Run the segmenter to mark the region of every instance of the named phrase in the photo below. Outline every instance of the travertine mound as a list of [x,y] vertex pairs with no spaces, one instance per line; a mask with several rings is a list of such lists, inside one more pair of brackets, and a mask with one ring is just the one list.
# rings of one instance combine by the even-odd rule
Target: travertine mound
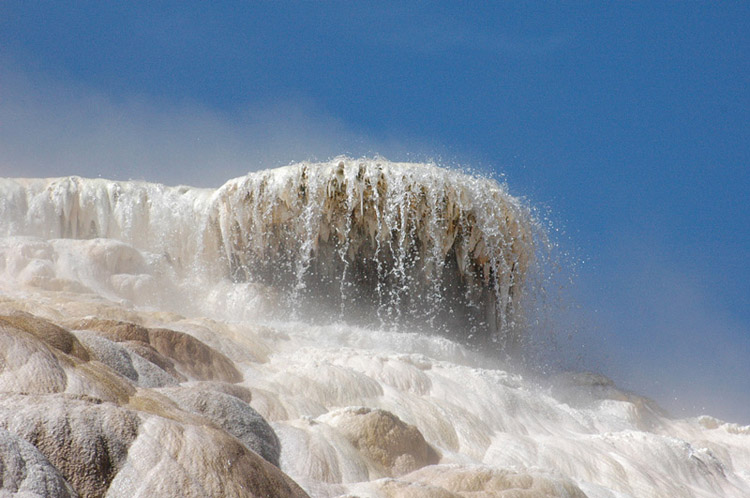
[[392,479],[384,479],[373,483],[376,488],[384,498],[462,498],[461,495],[450,492],[443,488],[419,482],[415,483]]
[[33,444],[50,462],[81,496],[103,496],[127,457],[129,445],[135,440],[140,420],[135,412],[112,404],[85,397],[78,397],[62,394],[34,395],[0,394],[0,426]]
[[521,304],[525,277],[534,256],[533,223],[529,212],[497,183],[426,164],[391,163],[386,161],[341,159],[327,163],[302,163],[230,180],[214,194],[209,223],[216,226],[219,247],[235,280],[259,281],[285,291],[290,305],[297,309],[307,302],[320,314],[319,304],[365,319],[389,322],[429,323],[431,328],[468,327],[511,346],[522,313]]
[[237,438],[241,442],[249,449],[253,450],[269,462],[278,467],[281,448],[278,437],[270,426],[248,403],[233,395],[222,392],[203,389],[197,386],[192,387],[177,387],[160,389],[159,392],[173,400],[182,409],[203,416]]
[[111,484],[107,496],[113,498],[168,496],[201,497],[247,496],[261,498],[307,497],[306,493],[286,475],[222,430],[209,426],[196,426],[157,416],[148,416],[142,425],[138,437],[130,448],[126,462]]
[[130,380],[136,385],[142,387],[160,387],[178,385],[178,379],[150,360],[131,350],[132,344],[144,344],[140,349],[148,351],[148,345],[134,341],[128,341],[124,343],[116,343],[89,331],[78,331],[74,334],[89,350],[95,359],[103,363],[116,372]]
[[[175,304],[193,310],[196,300],[179,296],[180,281],[208,283],[207,290],[228,278],[255,286],[253,301],[258,307],[271,295],[268,305],[297,311],[314,310],[316,316],[352,318],[370,323],[425,325],[468,338],[496,341],[509,347],[518,344],[527,276],[535,258],[537,230],[530,210],[496,181],[438,167],[434,164],[396,163],[378,159],[354,159],[343,157],[322,163],[303,163],[249,174],[227,182],[217,190],[73,177],[49,179],[0,179],[0,243],[1,274],[22,285],[52,291],[96,293],[150,307]],[[249,299],[236,300],[220,291],[200,296],[210,310],[213,304],[241,310]]]
[[135,323],[125,321],[92,317],[89,317],[84,319],[66,322],[65,324],[69,329],[82,330],[91,330],[95,331],[100,335],[114,342],[135,341],[149,344],[149,332],[147,328]]
[[331,412],[319,419],[336,428],[366,457],[382,469],[385,475],[400,476],[427,465],[436,464],[441,456],[429,445],[416,427],[407,424],[391,413],[385,410],[360,407],[361,408],[348,408]]
[[173,361],[185,375],[197,380],[213,380],[232,383],[242,381],[242,376],[231,361],[226,356],[189,335],[178,331],[160,328],[147,328],[137,324],[123,321],[89,318],[84,320],[71,322],[67,324],[70,328],[81,330],[94,330],[108,339],[115,342],[126,342],[135,341],[151,347],[161,355]]
[[[450,465],[435,465],[420,469],[399,479],[402,481],[438,487],[465,498],[586,498],[586,494],[574,483],[568,479],[546,475],[536,472],[524,472],[473,465],[468,466]],[[409,493],[394,493],[387,496],[414,496]],[[406,488],[397,488],[402,492]]]
[[127,348],[130,352],[134,353],[147,360],[160,368],[174,378],[181,382],[188,380],[185,376],[179,373],[175,368],[174,361],[160,353],[149,344],[139,341],[125,341],[120,343],[123,347]]
[[[265,420],[247,404],[253,399],[249,389],[220,380],[236,381],[241,376],[232,363],[221,354],[191,336],[166,329],[145,328],[135,324],[89,320],[90,329],[71,332],[44,319],[27,314],[13,313],[0,317],[0,497],[12,492],[21,496],[75,496],[90,497],[113,496],[180,496],[193,497],[216,496],[295,497],[307,496],[302,489],[277,468],[280,450],[278,438]],[[176,386],[183,378],[168,373],[173,361],[190,377],[219,379]],[[148,387],[165,386],[162,393]],[[213,365],[219,374],[208,373]]]
[[37,336],[11,325],[7,321],[0,319],[0,391],[5,392],[51,393],[64,391],[67,385],[67,374],[59,362],[53,348],[40,340]]
[[233,384],[215,381],[202,381],[198,382],[187,383],[183,385],[202,391],[214,391],[224,393],[235,397],[250,405],[253,399],[253,394],[248,388],[238,384]]
[[17,312],[10,315],[4,315],[0,316],[0,321],[31,334],[35,336],[48,345],[83,361],[89,361],[89,356],[87,350],[80,343],[75,336],[68,331],[57,325],[48,321],[24,312]]
[[214,380],[224,382],[238,382],[242,380],[242,374],[237,370],[232,361],[219,352],[187,334],[167,329],[149,329],[149,342],[157,351],[173,360],[190,376],[197,380]]
[[4,497],[10,494],[17,496],[30,497],[44,497],[51,496],[63,498],[75,497],[76,494],[73,489],[60,473],[37,448],[22,438],[0,427],[0,496]]
[[[514,371],[493,353],[497,346],[511,345],[524,334],[522,302],[534,280],[534,240],[542,244],[527,211],[495,182],[423,165],[339,159],[326,164],[302,164],[232,180],[218,190],[84,179],[0,180],[0,316],[0,402],[0,494],[106,496],[305,496],[284,472],[316,497],[582,497],[750,497],[750,428],[706,417],[672,420],[646,399],[621,390],[600,375],[562,374],[548,386],[545,379]],[[278,469],[254,451],[248,403],[271,423],[281,443]],[[480,352],[461,343],[471,333],[491,343]]]

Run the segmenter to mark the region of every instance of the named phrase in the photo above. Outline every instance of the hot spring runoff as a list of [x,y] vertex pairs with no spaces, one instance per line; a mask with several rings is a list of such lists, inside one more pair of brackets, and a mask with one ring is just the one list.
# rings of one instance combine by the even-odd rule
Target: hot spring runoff
[[216,190],[81,178],[0,179],[0,468],[23,469],[0,482],[4,489],[41,495],[140,496],[160,495],[426,497],[533,496],[652,497],[750,496],[750,429],[708,416],[674,420],[649,399],[619,389],[605,377],[587,372],[534,372],[532,328],[545,282],[547,237],[530,208],[494,180],[425,164],[339,158],[326,163],[302,163],[232,179]]

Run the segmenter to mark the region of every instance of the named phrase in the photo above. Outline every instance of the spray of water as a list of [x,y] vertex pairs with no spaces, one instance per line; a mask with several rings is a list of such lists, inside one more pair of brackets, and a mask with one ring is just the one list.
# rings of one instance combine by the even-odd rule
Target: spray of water
[[222,252],[234,280],[258,281],[284,291],[287,305],[294,310],[322,307],[341,317],[354,317],[383,325],[426,324],[431,329],[469,329],[469,334],[510,345],[515,344],[522,316],[522,301],[526,274],[534,259],[533,223],[528,210],[494,181],[469,176],[430,165],[339,159],[324,164],[299,164],[230,181],[216,193],[211,219],[217,225]]
[[[428,165],[342,158],[319,164],[304,163],[231,180],[217,190],[74,178],[36,180],[0,179],[0,309],[21,310],[70,327],[82,340],[93,336],[75,329],[96,316],[183,332],[221,352],[242,372],[241,385],[252,390],[252,406],[271,424],[281,443],[280,467],[314,496],[432,496],[524,494],[530,496],[692,496],[749,496],[750,429],[710,418],[672,420],[650,401],[617,388],[605,377],[585,373],[559,374],[541,388],[522,371],[508,369],[476,351],[512,350],[529,343],[545,300],[555,301],[554,274],[557,262],[534,214],[497,182]],[[17,389],[36,377],[22,370],[39,358],[34,351],[2,349],[21,369],[1,367],[0,390]],[[131,497],[127,483],[140,482],[146,474],[160,482],[169,478],[134,466],[110,487]],[[135,442],[129,463],[147,461],[160,446]],[[68,382],[58,388],[70,394],[93,394],[88,384]],[[193,448],[203,447],[207,440],[187,437]],[[421,333],[418,329],[442,331],[447,336]],[[169,420],[147,414],[161,425]]]
[[510,352],[521,344],[529,269],[534,266],[538,230],[529,210],[495,181],[448,170],[433,165],[339,158],[327,163],[303,163],[233,179],[215,191],[183,187],[171,188],[154,184],[69,178],[47,181],[4,181],[0,213],[4,233],[53,239],[116,239],[147,253],[152,264],[164,263],[158,272],[175,274],[177,287],[214,286],[227,279],[276,296],[275,302],[283,311],[320,320],[347,320],[376,326],[434,330],[477,343],[493,342]]

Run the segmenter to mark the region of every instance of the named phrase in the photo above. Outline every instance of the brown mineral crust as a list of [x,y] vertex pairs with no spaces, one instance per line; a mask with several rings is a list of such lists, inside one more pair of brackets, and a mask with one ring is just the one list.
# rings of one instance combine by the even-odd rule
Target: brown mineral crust
[[329,423],[334,426],[365,456],[383,468],[388,475],[399,476],[428,465],[436,464],[441,456],[429,445],[416,427],[405,423],[387,410],[364,408],[349,408],[336,413],[330,418]]
[[36,447],[60,472],[80,496],[103,496],[127,455],[129,446],[135,439],[138,432],[139,418],[135,412],[85,396],[73,396],[64,394],[34,395],[0,394],[0,426],[21,437]]
[[[236,368],[233,362],[221,353],[188,334],[164,328],[149,328],[130,322],[92,318],[83,319],[65,324],[74,329],[96,331],[109,340],[131,344],[139,341],[143,346],[136,346],[144,353],[144,357],[167,371],[174,370],[164,359],[174,361],[184,373],[198,380],[207,380],[234,383],[242,381],[242,375]],[[146,351],[145,346],[151,347],[154,351]],[[155,352],[165,358],[156,357]]]
[[149,329],[149,343],[160,353],[174,360],[192,376],[199,380],[215,380],[225,382],[235,383],[242,380],[242,375],[227,357],[187,334],[167,329],[159,328],[157,329]]
[[548,475],[538,472],[526,472],[507,469],[500,469],[478,465],[434,465],[417,470],[399,479],[413,483],[419,483],[440,487],[465,498],[496,497],[530,498],[541,497],[564,496],[574,498],[585,498],[586,494],[573,482],[567,478]]
[[141,341],[130,340],[122,342],[122,345],[154,364],[173,376],[180,381],[185,381],[188,379],[178,372],[175,368],[174,362],[169,358],[161,354],[149,344]]
[[123,321],[97,318],[86,318],[86,319],[68,322],[64,324],[72,329],[97,331],[101,335],[106,338],[115,342],[138,341],[149,344],[149,332],[147,328],[135,323]]
[[87,350],[78,340],[75,336],[65,329],[48,321],[24,312],[17,312],[10,315],[0,315],[0,321],[27,332],[33,335],[45,343],[67,354],[69,354],[83,361],[89,361],[89,356]]

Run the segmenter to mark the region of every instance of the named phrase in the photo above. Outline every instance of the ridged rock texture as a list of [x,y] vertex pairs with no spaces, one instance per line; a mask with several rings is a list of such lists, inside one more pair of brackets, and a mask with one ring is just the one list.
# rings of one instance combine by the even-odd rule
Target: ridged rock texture
[[608,378],[585,372],[553,372],[541,378],[513,366],[514,353],[535,345],[537,328],[528,298],[552,289],[538,288],[539,272],[552,263],[544,253],[546,243],[530,210],[497,182],[428,165],[340,158],[321,164],[303,163],[233,179],[216,190],[80,178],[0,179],[0,496],[52,496],[319,497],[405,498],[618,497],[750,497],[750,428],[708,417],[673,419],[650,400],[617,388]]
[[33,496],[51,496],[65,498],[77,496],[75,492],[56,467],[34,446],[21,437],[4,429],[0,429],[0,495]]
[[[179,295],[188,286],[199,283],[215,285],[225,278],[255,286],[253,307],[279,309],[317,320],[343,317],[372,325],[404,325],[437,331],[514,348],[521,340],[528,272],[534,265],[538,230],[529,209],[497,182],[431,165],[343,158],[324,163],[302,163],[232,179],[216,190],[164,186],[139,182],[112,182],[74,177],[45,180],[6,180],[0,184],[0,235],[40,237],[47,240],[13,240],[9,244],[24,243],[32,261],[9,254],[5,269],[16,280],[52,291],[94,292],[151,305],[143,296],[160,296],[156,304],[191,308],[200,305]],[[230,306],[240,298],[237,310],[241,314],[248,296],[231,296],[217,288],[208,301]],[[169,289],[160,288],[165,273],[188,282]]]
[[[87,319],[73,321],[74,331],[28,313],[19,311],[0,316],[0,495],[11,493],[21,496],[141,497],[160,496],[280,496],[299,497],[308,495],[278,468],[280,444],[269,424],[248,404],[253,395],[247,388],[229,383],[241,380],[243,376],[224,355],[185,333],[161,328],[149,328],[130,322]],[[160,393],[149,388],[161,387]]]
[[533,223],[529,213],[497,183],[426,165],[344,160],[321,164],[304,163],[277,170],[253,174],[228,182],[217,192],[210,220],[219,227],[219,242],[233,278],[259,281],[284,290],[293,310],[306,302],[319,313],[321,308],[375,322],[416,324],[428,322],[431,329],[459,328],[510,341],[520,319],[525,276],[534,256]]
[[345,409],[327,414],[322,420],[334,427],[365,457],[371,461],[386,476],[399,476],[425,466],[438,463],[440,456],[425,440],[416,427],[406,424],[393,414],[384,410],[363,408]]

